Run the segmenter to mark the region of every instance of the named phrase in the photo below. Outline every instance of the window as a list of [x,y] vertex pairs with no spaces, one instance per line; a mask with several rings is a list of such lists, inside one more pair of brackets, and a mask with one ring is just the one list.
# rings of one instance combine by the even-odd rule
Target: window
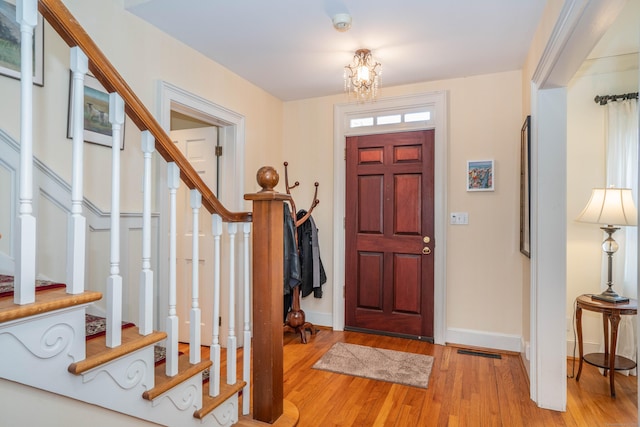
[[350,119],[350,127],[353,128],[361,127],[366,126],[371,126],[375,123],[373,117],[368,117],[364,118]]
[[392,124],[401,123],[403,117],[399,114],[394,114],[396,115],[378,116],[376,120],[376,124],[379,125]]
[[431,113],[428,111],[424,111],[420,112],[408,113],[404,115],[404,121],[407,122],[428,121],[431,117]]
[[428,122],[432,121],[432,112],[429,110],[417,110],[408,109],[403,111],[387,111],[376,116],[366,116],[353,118],[349,120],[349,128],[356,128],[374,126],[380,126],[399,125],[404,128],[410,128],[413,126],[403,126],[403,124],[408,124],[420,122]]

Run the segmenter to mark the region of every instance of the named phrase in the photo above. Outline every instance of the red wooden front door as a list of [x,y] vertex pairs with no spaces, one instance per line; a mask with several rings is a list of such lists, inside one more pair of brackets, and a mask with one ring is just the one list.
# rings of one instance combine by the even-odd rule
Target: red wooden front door
[[346,313],[345,325],[347,329],[359,329],[414,336],[427,339],[433,338],[434,276],[433,240],[434,198],[434,130],[347,137],[346,172],[346,299],[345,303]]

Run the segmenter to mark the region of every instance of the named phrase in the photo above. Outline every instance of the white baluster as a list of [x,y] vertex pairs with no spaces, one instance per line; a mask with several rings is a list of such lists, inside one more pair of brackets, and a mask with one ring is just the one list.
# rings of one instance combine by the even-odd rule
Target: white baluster
[[168,185],[170,192],[170,206],[169,267],[169,314],[166,321],[166,331],[168,336],[166,342],[166,376],[175,376],[178,372],[178,320],[176,306],[177,302],[176,291],[177,240],[176,223],[176,194],[180,184],[179,169],[175,163],[171,162],[167,166],[167,173]]
[[243,267],[244,289],[244,332],[243,339],[244,343],[243,354],[243,380],[247,383],[243,389],[243,407],[242,412],[244,416],[250,414],[250,397],[251,367],[251,296],[250,273],[250,239],[251,223],[243,223],[242,227],[243,231]]
[[86,220],[82,213],[83,193],[83,152],[84,140],[83,136],[84,118],[83,110],[84,102],[84,79],[88,69],[88,58],[79,47],[72,47],[70,54],[70,67],[72,71],[73,98],[72,103],[73,130],[72,153],[72,178],[71,211],[68,217],[67,260],[67,292],[71,294],[78,294],[84,291],[85,274]]
[[142,131],[142,150],[144,154],[143,198],[143,218],[142,241],[142,269],[140,277],[139,318],[139,333],[142,335],[149,335],[153,330],[153,272],[151,269],[151,205],[152,185],[151,181],[152,165],[152,154],[155,148],[155,139],[149,131]]
[[20,201],[18,223],[19,236],[17,240],[16,265],[16,284],[14,292],[14,303],[19,304],[27,304],[35,301],[35,285],[36,221],[33,215],[33,87],[33,38],[34,28],[37,24],[37,0],[18,0],[16,10],[16,20],[20,24],[21,38],[21,142],[20,157]]
[[191,192],[191,207],[193,212],[192,229],[192,302],[190,317],[190,363],[195,364],[200,362],[201,358],[200,350],[201,344],[201,312],[198,301],[199,297],[199,210],[202,204],[201,194],[194,188]]
[[106,347],[118,347],[121,343],[122,325],[122,279],[119,268],[120,260],[120,176],[121,172],[120,161],[120,143],[124,118],[124,100],[116,93],[109,93],[109,120],[112,125],[112,176],[110,230],[110,275],[107,281],[107,318]]
[[227,343],[227,384],[235,384],[237,380],[237,339],[235,329],[235,295],[236,291],[235,240],[237,232],[237,223],[228,223],[229,243],[229,323]]
[[215,397],[220,394],[220,384],[221,348],[219,340],[220,330],[219,317],[220,319],[220,282],[221,272],[220,268],[221,262],[221,257],[220,240],[222,233],[222,219],[218,214],[212,214],[212,234],[214,238],[214,284],[213,307],[213,320],[212,318],[213,331],[212,344],[210,350],[210,360],[213,362],[210,370],[210,396]]

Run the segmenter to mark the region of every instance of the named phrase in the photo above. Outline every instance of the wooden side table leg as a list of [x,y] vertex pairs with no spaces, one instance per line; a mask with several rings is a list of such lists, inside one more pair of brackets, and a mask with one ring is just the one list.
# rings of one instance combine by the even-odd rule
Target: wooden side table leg
[[576,311],[576,320],[577,334],[579,353],[579,365],[578,372],[576,376],[576,381],[579,381],[582,369],[583,361],[583,346],[582,323],[581,321],[582,317],[582,308],[579,306],[577,306]]
[[[604,347],[604,353],[605,361],[609,361],[609,351],[610,347],[609,338],[609,332],[610,314],[602,313],[604,339],[603,343]],[[603,368],[603,376],[607,376],[608,370],[607,368]]]
[[609,364],[610,386],[611,396],[615,398],[615,385],[614,380],[615,364],[616,352],[617,340],[618,328],[620,320],[620,315],[616,313],[612,313],[610,316],[611,328],[611,337],[609,359]]

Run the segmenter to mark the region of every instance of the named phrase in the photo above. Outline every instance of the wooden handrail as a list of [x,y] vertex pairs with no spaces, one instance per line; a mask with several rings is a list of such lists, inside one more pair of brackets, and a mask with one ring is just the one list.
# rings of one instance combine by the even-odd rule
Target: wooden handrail
[[197,189],[202,196],[203,206],[211,213],[218,213],[226,222],[252,222],[252,212],[231,212],[224,207],[188,161],[137,96],[83,28],[60,0],[38,0],[38,10],[52,27],[70,47],[78,46],[87,56],[89,60],[89,68],[93,74],[108,92],[117,92],[124,100],[126,113],[141,131],[147,130],[154,136],[156,151],[168,162],[175,162],[179,169],[182,181],[191,189]]

